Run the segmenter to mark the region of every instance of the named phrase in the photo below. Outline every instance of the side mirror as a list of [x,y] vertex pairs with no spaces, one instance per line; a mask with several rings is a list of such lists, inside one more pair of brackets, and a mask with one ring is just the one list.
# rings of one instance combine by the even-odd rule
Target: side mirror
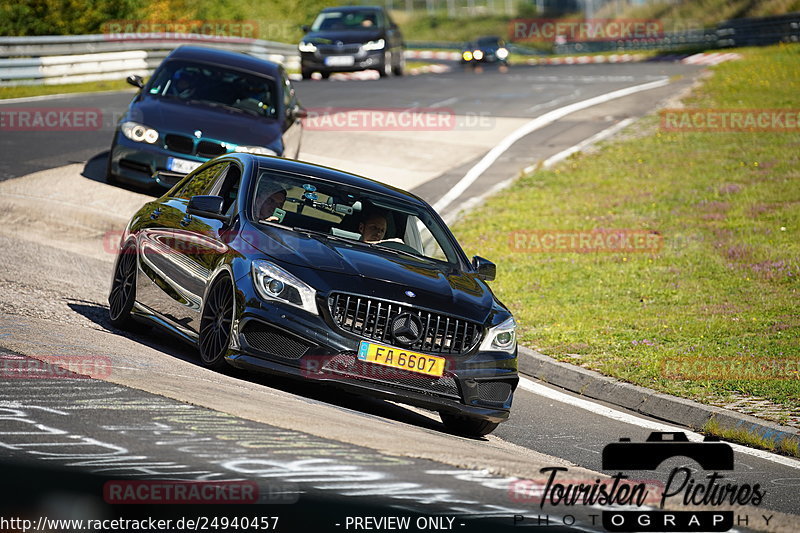
[[306,33],[310,32],[310,28],[311,29],[309,25],[303,25],[302,24],[301,29],[304,33]]
[[496,277],[496,265],[488,260],[475,255],[472,260],[472,265],[479,278],[488,281],[493,281]]
[[143,79],[141,76],[137,75],[131,75],[126,78],[126,82],[134,86],[139,88],[143,88],[144,84]]
[[304,119],[308,117],[308,113],[306,109],[296,104],[292,109],[292,113],[295,119]]
[[220,196],[206,195],[197,195],[190,198],[187,208],[187,214],[191,214],[220,220],[227,220],[228,217],[223,214],[224,199]]

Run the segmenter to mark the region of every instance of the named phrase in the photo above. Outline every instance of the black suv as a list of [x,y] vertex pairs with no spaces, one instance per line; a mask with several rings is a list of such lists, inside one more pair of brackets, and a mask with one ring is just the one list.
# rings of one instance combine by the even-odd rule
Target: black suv
[[347,6],[327,8],[321,11],[311,26],[302,26],[306,34],[299,44],[302,77],[309,80],[313,72],[320,72],[324,79],[334,72],[351,72],[373,69],[378,71],[382,77],[392,74],[402,75],[405,67],[403,38],[397,25],[393,22],[384,8],[375,6]]

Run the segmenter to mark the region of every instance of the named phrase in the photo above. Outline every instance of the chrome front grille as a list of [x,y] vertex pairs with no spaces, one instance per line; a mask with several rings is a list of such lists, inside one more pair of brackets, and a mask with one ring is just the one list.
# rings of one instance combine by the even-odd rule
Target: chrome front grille
[[409,313],[417,316],[422,326],[419,340],[405,347],[411,350],[434,353],[461,355],[467,353],[475,347],[482,337],[482,328],[480,324],[451,316],[413,307],[408,305],[361,296],[342,293],[332,293],[328,299],[329,309],[334,321],[339,328],[364,338],[394,345],[399,345],[392,333],[392,323],[400,314]]

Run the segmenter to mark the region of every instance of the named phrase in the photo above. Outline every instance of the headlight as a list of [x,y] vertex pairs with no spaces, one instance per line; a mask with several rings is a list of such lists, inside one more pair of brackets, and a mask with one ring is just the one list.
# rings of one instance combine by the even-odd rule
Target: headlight
[[141,124],[132,121],[128,121],[121,124],[121,130],[124,136],[136,142],[146,142],[150,144],[157,142],[159,135],[158,131]]
[[509,353],[513,353],[516,343],[516,323],[513,316],[502,323],[490,329],[480,346],[480,351],[504,351]]
[[464,51],[462,55],[463,59],[466,61],[471,61],[473,57],[472,53],[469,51]]
[[313,43],[309,42],[305,42],[301,41],[298,47],[300,52],[313,52],[317,51],[317,48]]
[[480,50],[477,50],[473,51],[473,56],[476,60],[480,60],[484,57],[484,53]]
[[255,286],[260,296],[267,300],[274,300],[289,304],[302,309],[312,314],[318,315],[315,299],[316,291],[311,287],[290,273],[274,264],[265,260],[254,260],[251,268]]
[[240,145],[233,150],[236,152],[243,153],[247,153],[257,155],[268,155],[275,156],[278,154],[276,152],[268,148],[255,146],[248,146]]
[[496,56],[500,59],[504,59],[507,58],[509,53],[507,49],[503,48],[499,48],[496,52]]
[[381,50],[385,47],[385,43],[384,39],[380,39],[376,41],[370,41],[362,45],[363,51],[370,51]]

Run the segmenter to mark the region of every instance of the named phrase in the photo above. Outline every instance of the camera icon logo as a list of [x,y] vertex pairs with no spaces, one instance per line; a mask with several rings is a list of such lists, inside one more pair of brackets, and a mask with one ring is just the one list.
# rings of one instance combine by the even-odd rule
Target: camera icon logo
[[683,456],[694,460],[705,470],[719,471],[724,470],[733,470],[734,466],[733,448],[728,444],[721,442],[718,437],[708,436],[701,442],[690,442],[684,432],[652,432],[645,442],[631,442],[629,438],[621,438],[619,442],[607,444],[604,448],[602,454],[602,470],[656,470],[662,462],[673,457]]

